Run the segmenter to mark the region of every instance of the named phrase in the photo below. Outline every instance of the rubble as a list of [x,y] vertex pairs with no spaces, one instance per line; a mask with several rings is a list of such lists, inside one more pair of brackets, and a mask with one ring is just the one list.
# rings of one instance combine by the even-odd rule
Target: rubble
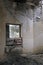
[[31,55],[30,57],[28,56],[23,56],[25,57],[22,56],[18,53],[11,53],[9,54],[8,54],[6,58],[0,61],[0,65],[43,65],[43,58],[42,60],[43,56],[42,54],[42,58],[40,54],[38,55]]

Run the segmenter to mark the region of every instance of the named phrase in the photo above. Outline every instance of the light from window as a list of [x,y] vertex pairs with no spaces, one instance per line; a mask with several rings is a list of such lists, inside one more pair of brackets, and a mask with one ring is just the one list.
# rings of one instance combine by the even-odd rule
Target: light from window
[[21,26],[17,25],[9,25],[9,38],[16,38],[20,37],[20,33],[19,30],[20,28],[19,27]]

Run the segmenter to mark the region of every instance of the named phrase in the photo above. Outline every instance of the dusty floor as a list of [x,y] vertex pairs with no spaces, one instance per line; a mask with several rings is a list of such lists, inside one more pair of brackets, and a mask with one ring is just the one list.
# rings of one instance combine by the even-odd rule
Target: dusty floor
[[0,65],[43,65],[43,54],[31,55],[33,54],[28,54],[25,56],[20,55],[20,54],[15,53],[11,53],[7,55],[6,58],[5,58],[2,60],[0,60]]

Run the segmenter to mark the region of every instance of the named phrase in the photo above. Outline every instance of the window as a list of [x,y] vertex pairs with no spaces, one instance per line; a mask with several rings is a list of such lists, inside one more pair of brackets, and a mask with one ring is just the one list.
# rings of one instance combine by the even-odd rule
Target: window
[[16,38],[20,37],[19,34],[20,34],[19,31],[19,25],[9,25],[9,38]]
[[7,24],[6,27],[6,34],[7,38],[17,38],[21,37],[21,25],[19,24],[15,25],[17,24],[12,25],[14,24]]

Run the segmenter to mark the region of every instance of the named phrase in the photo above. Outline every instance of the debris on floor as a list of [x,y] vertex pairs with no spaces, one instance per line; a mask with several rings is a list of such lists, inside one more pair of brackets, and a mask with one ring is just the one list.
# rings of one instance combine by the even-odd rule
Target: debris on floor
[[43,65],[43,54],[35,55],[30,55],[30,58],[28,54],[28,56],[24,56],[24,57],[17,53],[13,53],[15,52],[9,54],[9,56],[8,54],[6,58],[0,61],[0,65]]

